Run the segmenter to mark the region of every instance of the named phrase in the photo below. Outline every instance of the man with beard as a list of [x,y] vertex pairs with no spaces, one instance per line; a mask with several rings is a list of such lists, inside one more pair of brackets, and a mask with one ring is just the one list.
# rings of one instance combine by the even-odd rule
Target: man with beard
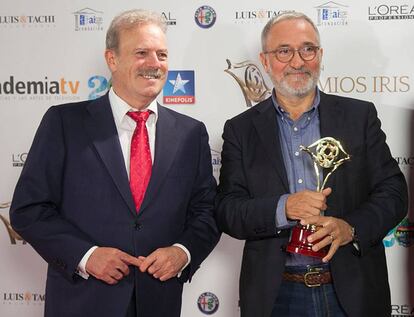
[[[323,53],[317,28],[306,15],[290,11],[271,19],[263,29],[260,59],[274,86],[272,96],[245,112],[226,122],[223,135],[222,165],[217,200],[216,219],[221,230],[236,238],[245,240],[240,280],[240,304],[242,317],[310,316],[387,316],[391,315],[390,294],[384,248],[382,240],[389,230],[399,223],[407,211],[407,190],[405,180],[386,143],[374,105],[365,101],[324,94],[317,87]],[[339,140],[351,158],[332,174],[324,190],[316,191],[317,181],[311,157],[300,149],[301,145],[307,146],[324,137],[331,137]],[[320,229],[308,237],[308,242],[314,242],[313,251],[329,248],[328,253],[321,258],[285,252],[291,229],[299,220],[302,225],[314,225]]]
[[105,58],[112,75],[112,86],[107,94],[96,100],[52,107],[46,113],[39,127],[14,194],[10,215],[12,226],[48,262],[45,315],[53,317],[96,316],[104,317],[125,316],[155,317],[180,316],[183,283],[189,280],[220,238],[213,215],[216,183],[212,174],[211,155],[205,126],[200,122],[160,106],[155,100],[166,80],[168,67],[168,52],[166,44],[166,23],[159,14],[140,10],[126,11],[114,18],[107,32]]

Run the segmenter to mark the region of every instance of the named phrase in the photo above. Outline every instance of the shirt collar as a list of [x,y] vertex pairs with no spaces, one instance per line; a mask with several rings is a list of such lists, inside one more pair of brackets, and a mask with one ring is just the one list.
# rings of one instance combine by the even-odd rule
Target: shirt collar
[[[307,113],[311,113],[309,112],[315,113],[319,106],[320,102],[320,92],[318,87],[316,87],[316,91],[314,99],[312,105],[308,111],[305,112]],[[282,116],[287,116],[287,113],[283,109],[278,103],[276,97],[276,92],[274,88],[272,91],[272,98],[273,104],[277,111],[278,115]]]
[[[138,111],[132,107],[114,92],[112,86],[109,91],[109,99],[114,118],[115,122],[118,127],[122,122],[126,116],[126,113],[130,111]],[[155,98],[148,106],[145,110],[150,110],[151,114],[149,120],[155,123],[158,117],[158,106]]]

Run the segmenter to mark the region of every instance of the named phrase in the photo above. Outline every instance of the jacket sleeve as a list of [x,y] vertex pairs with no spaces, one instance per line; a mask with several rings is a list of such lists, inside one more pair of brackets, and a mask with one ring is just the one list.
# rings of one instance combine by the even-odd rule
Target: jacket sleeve
[[[408,203],[408,195],[406,181],[396,162],[391,155],[389,148],[386,143],[386,138],[385,134],[381,129],[381,125],[374,106],[371,102],[368,107],[368,111],[367,120],[365,128],[365,165],[366,169],[362,172],[367,179],[367,188],[358,188],[358,190],[363,197],[367,197],[356,209],[346,214],[343,219],[355,228],[359,241],[361,255],[369,251],[370,247],[379,244],[389,231],[399,223],[407,213]],[[353,185],[358,187],[358,183]]]
[[[245,137],[248,132],[243,128],[234,125],[231,120],[226,122],[224,129],[223,136],[222,165],[220,173],[220,181],[216,203],[216,217],[219,228],[224,232],[237,239],[250,240],[254,240],[269,237],[276,237],[287,230],[277,230],[276,217],[276,211],[278,202],[281,195],[285,194],[281,187],[271,183],[271,178],[267,177],[262,179],[257,179],[261,176],[251,176],[269,187],[266,194],[254,194],[253,189],[254,185],[250,183],[247,174],[254,174],[257,168],[264,169],[269,168],[266,166],[258,166],[257,162],[247,162],[251,145],[249,142],[255,142]],[[248,171],[246,165],[251,164],[251,171]]]
[[190,200],[188,205],[187,212],[186,228],[177,242],[185,246],[189,251],[191,255],[191,261],[188,267],[182,273],[180,280],[183,282],[191,278],[194,273],[199,267],[201,263],[208,255],[219,241],[220,235],[214,217],[214,201],[216,193],[216,182],[213,176],[211,160],[211,153],[208,141],[208,135],[204,124],[200,123],[199,128],[197,132],[199,137],[198,154],[198,168],[196,177],[192,187]]
[[10,218],[13,229],[21,235],[42,257],[46,262],[70,280],[74,279],[77,266],[82,257],[94,244],[88,236],[62,217],[59,210],[62,197],[62,181],[64,172],[65,152],[64,132],[60,115],[57,107],[52,107],[45,114],[35,136],[20,177],[16,186],[10,210]]

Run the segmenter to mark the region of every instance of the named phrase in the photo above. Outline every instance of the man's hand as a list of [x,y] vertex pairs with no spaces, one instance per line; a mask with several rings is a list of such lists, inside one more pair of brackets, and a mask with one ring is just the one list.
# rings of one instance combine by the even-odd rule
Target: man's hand
[[306,190],[289,195],[286,202],[286,215],[288,219],[293,220],[301,220],[308,217],[315,216],[319,215],[321,211],[327,210],[326,200],[327,196],[332,192],[332,188],[325,188],[322,192],[318,192]]
[[324,262],[328,262],[333,256],[340,246],[342,246],[352,242],[352,227],[345,221],[341,219],[333,217],[319,216],[313,216],[305,219],[301,221],[301,225],[313,224],[320,228],[318,231],[308,237],[308,242],[313,242],[322,239],[311,248],[316,252],[324,247],[330,245],[329,251],[327,255],[321,260]]
[[186,253],[179,247],[175,246],[172,246],[164,248],[160,248],[156,250],[146,257],[139,256],[138,258],[142,263],[140,267],[141,272],[147,272],[152,275],[159,280],[164,281],[176,276],[181,270],[187,262],[188,260]]
[[93,251],[88,260],[85,267],[88,274],[89,274],[100,280],[112,285],[118,283],[121,279],[129,274],[129,269],[128,265],[134,265],[138,267],[141,265],[142,261],[137,258],[126,253],[120,250],[115,248],[103,247],[99,247]]

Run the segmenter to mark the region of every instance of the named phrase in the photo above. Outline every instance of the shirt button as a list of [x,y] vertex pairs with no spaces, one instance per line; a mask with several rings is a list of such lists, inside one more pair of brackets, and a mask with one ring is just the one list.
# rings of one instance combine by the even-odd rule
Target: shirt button
[[299,130],[297,129],[299,128],[295,127],[292,129],[296,132]]
[[302,179],[298,179],[298,183],[301,184],[303,183],[303,180]]
[[299,152],[297,150],[294,154],[295,156],[299,156]]

